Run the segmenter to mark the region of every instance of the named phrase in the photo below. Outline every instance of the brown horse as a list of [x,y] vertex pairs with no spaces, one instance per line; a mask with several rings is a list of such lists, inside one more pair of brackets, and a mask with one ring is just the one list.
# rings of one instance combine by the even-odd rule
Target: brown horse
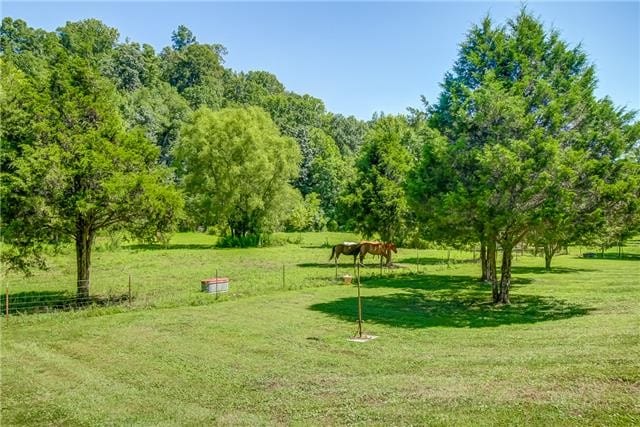
[[381,258],[381,263],[383,256],[386,260],[385,265],[391,265],[391,251],[397,254],[397,248],[395,244],[390,242],[378,242],[364,241],[360,243],[360,250],[359,254],[360,260],[360,264],[363,265],[363,261],[366,254],[369,253],[373,255],[379,255]]
[[361,244],[353,242],[344,242],[344,243],[333,246],[332,251],[331,258],[330,256],[329,261],[335,258],[335,263],[338,264],[338,259],[341,254],[348,255],[353,255],[354,259],[354,267],[355,265],[357,256],[360,254],[360,248]]

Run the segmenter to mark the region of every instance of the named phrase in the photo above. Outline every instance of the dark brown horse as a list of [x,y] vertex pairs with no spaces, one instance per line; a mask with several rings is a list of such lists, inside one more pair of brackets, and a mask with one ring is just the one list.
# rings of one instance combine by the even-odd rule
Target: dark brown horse
[[383,256],[386,260],[385,265],[391,265],[391,251],[397,254],[397,248],[395,244],[390,242],[380,242],[364,241],[359,244],[360,248],[359,249],[360,264],[363,265],[364,256],[368,253],[374,255],[379,255],[381,258],[381,263]]
[[335,263],[338,264],[338,259],[341,254],[348,255],[353,255],[354,259],[354,267],[356,262],[357,257],[360,253],[360,244],[353,242],[344,242],[344,243],[333,246],[332,251],[331,258],[330,256],[329,261],[335,258]]

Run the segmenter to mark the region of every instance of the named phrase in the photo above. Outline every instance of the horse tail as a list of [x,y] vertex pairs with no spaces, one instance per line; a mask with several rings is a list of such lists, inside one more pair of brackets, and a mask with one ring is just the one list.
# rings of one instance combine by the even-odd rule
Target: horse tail
[[331,256],[329,259],[330,262],[334,257],[336,250],[336,246],[333,246]]

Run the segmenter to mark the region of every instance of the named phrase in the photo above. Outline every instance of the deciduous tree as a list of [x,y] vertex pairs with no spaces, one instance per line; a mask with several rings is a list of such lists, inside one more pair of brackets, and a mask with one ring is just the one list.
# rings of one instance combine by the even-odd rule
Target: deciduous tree
[[217,226],[223,231],[238,239],[271,231],[290,214],[284,207],[288,205],[284,201],[291,190],[290,181],[297,176],[300,152],[294,139],[282,136],[268,114],[258,107],[243,108],[229,108],[214,112],[206,108],[199,109],[183,128],[175,152],[191,208],[203,225]]

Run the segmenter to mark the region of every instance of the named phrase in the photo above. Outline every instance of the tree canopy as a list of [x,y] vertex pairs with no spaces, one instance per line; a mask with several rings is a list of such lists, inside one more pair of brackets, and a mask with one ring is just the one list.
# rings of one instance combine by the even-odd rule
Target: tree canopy
[[354,223],[354,228],[369,238],[377,234],[383,241],[393,241],[402,238],[406,228],[406,219],[408,208],[404,187],[406,177],[412,166],[411,158],[405,143],[411,136],[411,130],[404,118],[397,116],[384,116],[375,122],[365,136],[365,141],[356,164],[356,178],[349,183],[347,195],[343,199],[343,216]]
[[[493,302],[508,303],[511,280],[511,252],[524,241],[544,248],[547,269],[556,251],[575,242],[606,247],[620,243],[640,230],[640,125],[635,114],[595,96],[596,70],[581,46],[571,47],[524,9],[504,25],[495,25],[489,17],[472,27],[462,42],[453,68],[445,75],[439,99],[431,106],[422,96],[423,109],[409,108],[407,114],[392,116],[376,113],[369,122],[328,111],[322,99],[288,90],[277,76],[265,70],[236,71],[225,66],[226,47],[201,41],[183,24],[170,35],[170,44],[157,53],[152,46],[118,38],[118,31],[95,19],[70,22],[52,32],[31,28],[22,20],[5,17],[0,28],[1,175],[3,259],[10,267],[25,270],[41,265],[46,247],[73,240],[78,259],[78,296],[88,296],[91,247],[97,234],[121,227],[139,239],[160,239],[180,223],[182,228],[210,227],[242,244],[257,244],[263,234],[278,230],[342,229],[401,243],[417,229],[422,238],[452,246],[480,242],[482,279],[492,284]],[[501,278],[496,259],[502,252]]]
[[228,108],[215,112],[205,108],[198,110],[183,128],[181,137],[175,149],[175,153],[181,173],[190,208],[194,210],[203,224],[219,227],[223,233],[229,232],[232,237],[239,238],[258,236],[263,232],[272,230],[287,218],[286,201],[294,190],[289,182],[297,176],[300,153],[294,139],[282,136],[268,114],[257,107],[243,108]]
[[[570,227],[574,220],[592,215],[602,209],[602,193],[619,186],[626,174],[613,172],[620,169],[637,128],[623,112],[603,109],[603,102],[594,98],[595,70],[580,47],[570,49],[555,31],[546,32],[541,23],[524,10],[505,26],[494,26],[489,18],[472,28],[464,42],[452,71],[446,75],[439,101],[430,111],[430,124],[447,139],[432,138],[425,147],[422,162],[413,177],[411,192],[414,206],[428,224],[446,227],[452,237],[475,235],[482,245],[483,278],[493,283],[493,301],[508,303],[511,278],[511,254],[514,247],[533,232],[543,237],[548,227],[555,227],[554,238],[562,238],[562,227]],[[609,135],[594,135],[592,125],[604,120],[611,125]],[[503,249],[501,278],[498,284],[495,264],[497,247]]]
[[100,40],[99,47],[90,51],[101,55],[115,35],[91,20],[82,25],[68,25],[60,31],[60,44],[43,58],[41,74],[28,76],[9,62],[2,61],[3,117],[4,126],[1,135],[3,149],[2,192],[2,238],[11,243],[3,253],[3,259],[10,267],[28,270],[31,265],[42,265],[42,251],[45,244],[58,244],[70,240],[75,242],[78,268],[78,296],[85,299],[89,295],[91,250],[97,231],[123,227],[141,238],[155,238],[157,233],[171,231],[181,213],[182,199],[172,183],[170,171],[157,163],[159,149],[147,139],[140,129],[126,129],[119,111],[119,95],[114,84],[100,73],[92,56],[86,57],[88,47],[83,44],[86,39]]

